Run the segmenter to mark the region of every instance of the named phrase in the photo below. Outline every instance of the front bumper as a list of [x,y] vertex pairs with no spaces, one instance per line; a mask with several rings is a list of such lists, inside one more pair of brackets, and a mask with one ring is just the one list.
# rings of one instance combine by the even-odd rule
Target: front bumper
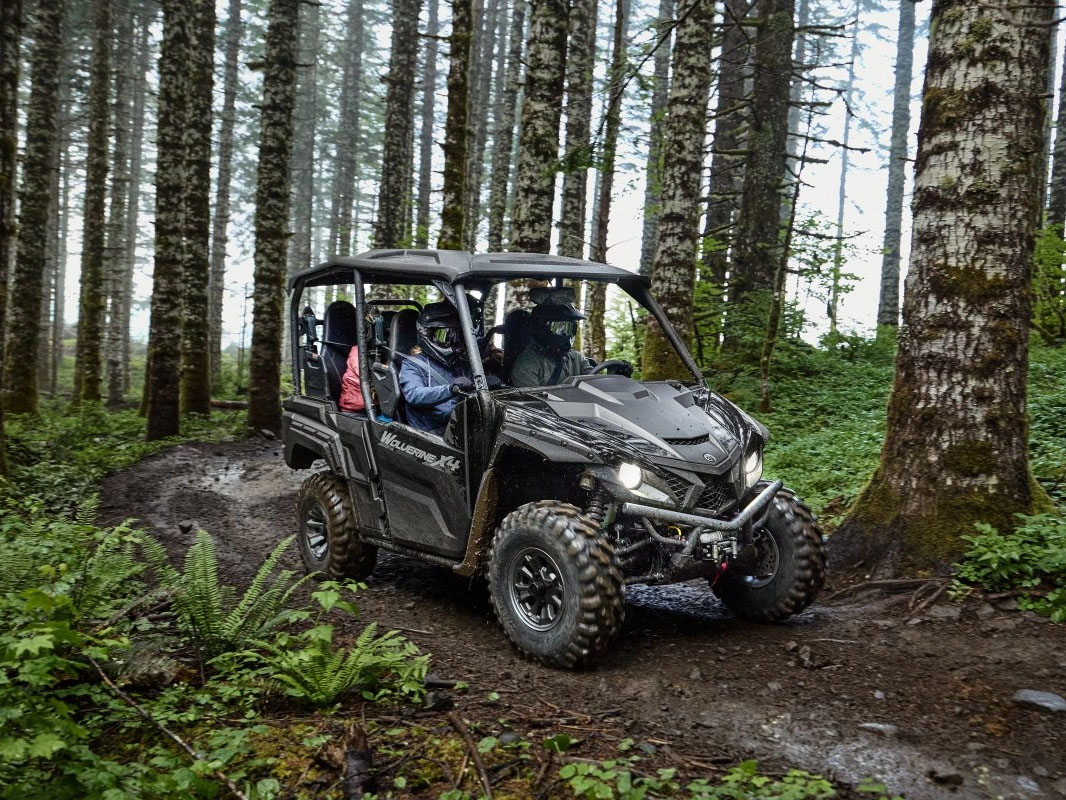
[[701,530],[711,530],[731,532],[740,530],[765,509],[777,492],[782,488],[783,483],[780,479],[768,486],[734,517],[728,520],[676,511],[637,503],[625,502],[619,509],[622,515],[654,520],[671,524],[694,528],[693,536]]

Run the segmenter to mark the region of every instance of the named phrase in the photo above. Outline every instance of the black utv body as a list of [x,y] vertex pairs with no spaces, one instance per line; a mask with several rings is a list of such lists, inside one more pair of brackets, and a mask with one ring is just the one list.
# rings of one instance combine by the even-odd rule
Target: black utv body
[[[334,577],[364,578],[372,571],[379,548],[446,567],[463,576],[485,576],[499,622],[518,650],[544,663],[567,667],[589,663],[611,643],[622,625],[624,586],[705,579],[733,612],[760,621],[777,621],[807,608],[823,584],[826,558],[822,536],[810,511],[779,482],[761,478],[766,429],[729,401],[709,390],[692,357],[651,295],[647,279],[614,266],[540,254],[489,254],[420,250],[379,250],[337,259],[297,275],[290,281],[293,395],[284,401],[283,436],[285,461],[295,469],[309,469],[321,460],[326,468],[305,480],[298,502],[299,545],[307,568]],[[692,380],[641,382],[626,376],[623,362],[605,361],[591,373],[548,386],[515,389],[507,385],[508,370],[523,345],[524,310],[510,311],[503,324],[483,334],[482,306],[506,284],[525,290],[533,283],[558,288],[582,281],[611,283],[639,304],[662,327]],[[428,295],[451,302],[458,312],[474,385],[453,410],[442,437],[408,425],[398,377],[415,344],[417,316]],[[365,412],[344,412],[337,405],[351,347],[357,346]],[[481,357],[502,332],[503,365]],[[311,308],[324,294],[322,319]],[[486,363],[504,380],[486,376]]]

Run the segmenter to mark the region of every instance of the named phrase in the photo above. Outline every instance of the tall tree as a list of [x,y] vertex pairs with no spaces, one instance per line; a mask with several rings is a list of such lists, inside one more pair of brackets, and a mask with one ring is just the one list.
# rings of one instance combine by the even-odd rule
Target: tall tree
[[[660,0],[656,24],[656,38],[651,103],[649,117],[649,136],[646,163],[646,180],[643,206],[644,214],[641,244],[640,273],[650,277],[657,240],[661,183],[661,153],[662,126],[669,90],[669,69],[673,26],[674,0]],[[723,68],[725,46],[723,41]]]
[[469,129],[466,186],[466,207],[464,213],[464,249],[471,252],[475,251],[480,224],[482,206],[481,201],[490,113],[493,61],[497,40],[502,37],[498,29],[503,17],[500,13],[501,0],[488,0],[487,9],[474,44],[475,57],[471,77],[471,101],[470,114],[471,124]]
[[334,146],[336,155],[334,176],[331,197],[329,252],[333,255],[349,255],[354,235],[353,213],[358,175],[362,125],[361,112],[363,73],[364,24],[363,0],[354,0],[349,4],[344,59],[344,80],[341,92],[339,115],[340,123],[337,128]]
[[772,289],[775,268],[781,247],[781,191],[785,175],[790,83],[792,61],[794,0],[758,0],[756,7],[759,23],[755,48],[755,67],[740,210],[732,241],[732,277],[729,289],[731,301],[742,301],[751,291]]
[[510,249],[517,252],[549,253],[550,245],[556,169],[559,147],[559,132],[564,82],[567,38],[568,4],[562,0],[532,0],[520,138],[518,148],[512,235]]
[[[891,140],[889,155],[884,237],[882,247],[881,283],[877,320],[879,326],[889,326],[894,328],[898,325],[899,307],[900,252],[910,123],[910,108],[915,26],[915,3],[911,0],[899,0],[898,34],[896,51]],[[1063,216],[1066,217],[1066,145],[1063,151]],[[1066,125],[1066,116],[1061,116],[1062,121]]]
[[449,40],[450,60],[448,78],[448,108],[445,128],[443,184],[443,200],[438,248],[456,250],[463,248],[466,203],[467,151],[469,125],[470,75],[473,14],[471,0],[452,0],[452,28]]
[[318,112],[318,88],[319,76],[317,66],[319,54],[320,8],[319,4],[308,4],[300,18],[298,72],[292,162],[292,236],[289,243],[289,274],[312,267],[313,205],[315,193],[315,147]]
[[593,78],[596,44],[597,4],[594,0],[574,0],[570,5],[569,24],[570,40],[567,54],[566,77],[567,95],[561,214],[557,225],[559,232],[558,255],[582,259],[585,251],[585,233],[588,169],[591,164],[591,129]]
[[514,128],[522,65],[527,0],[514,0],[508,38],[508,49],[506,75],[502,91],[498,92],[494,120],[493,147],[490,168],[489,211],[487,244],[489,252],[498,252],[503,249],[504,225],[514,146],[512,132]]
[[185,163],[183,134],[186,120],[186,61],[189,44],[192,8],[185,0],[163,0],[163,30],[158,72],[156,189],[154,261],[145,393],[147,404],[147,439],[154,440],[177,435],[180,429],[180,376],[183,303],[183,285],[184,183]]
[[[675,33],[672,78],[663,135],[663,151],[670,154],[664,161],[662,176],[662,206],[652,280],[654,292],[671,322],[686,343],[692,336],[692,318],[703,152],[711,79],[711,48],[708,39],[712,28],[714,7],[712,0],[681,0],[678,6],[679,20]],[[645,340],[642,375],[645,380],[682,377],[686,370],[656,322],[650,320]]]
[[[18,99],[22,11],[21,0],[11,0],[0,4],[0,331],[5,321],[8,270],[11,260],[17,227],[15,213],[15,187],[17,164]],[[8,470],[4,432],[3,407],[0,403],[0,476],[7,475]],[[0,394],[2,394],[2,370],[0,370]]]
[[836,334],[838,330],[839,307],[844,256],[844,243],[843,236],[847,195],[847,182],[849,162],[856,66],[859,54],[859,31],[860,7],[856,2],[854,25],[847,76],[843,95],[845,110],[843,133],[841,139],[841,165],[838,184],[838,200],[836,226],[829,304],[830,335]]
[[[599,161],[599,181],[597,187],[597,204],[593,229],[590,258],[594,261],[607,262],[607,242],[615,169],[625,79],[626,57],[626,42],[629,12],[629,0],[616,0],[616,8],[612,49],[607,88],[608,93],[603,140]],[[604,320],[606,309],[606,283],[594,282],[588,285],[586,301],[589,337],[588,352],[597,363],[606,359],[606,334]]]
[[383,147],[377,211],[373,238],[375,247],[388,248],[402,246],[410,235],[408,216],[413,141],[414,91],[417,70],[418,22],[422,0],[393,0],[393,17],[390,62],[386,79],[387,83]]
[[1035,230],[1043,192],[1039,181],[1046,74],[1049,56],[1047,29],[1055,5],[1049,0],[1006,9],[996,5],[935,0],[931,13],[929,53],[916,161],[911,259],[906,281],[895,378],[888,405],[887,428],[879,465],[833,540],[836,564],[863,562],[863,571],[879,573],[947,567],[963,550],[965,536],[979,520],[1006,532],[1016,524],[1015,513],[1029,513],[1048,500],[1033,478],[1028,464],[1026,399],[1031,271]]
[[25,155],[21,184],[17,254],[10,291],[19,301],[11,305],[4,359],[3,406],[10,413],[36,413],[38,406],[37,363],[40,328],[39,321],[43,290],[42,278],[49,248],[49,220],[55,201],[52,189],[58,105],[58,92],[63,12],[63,0],[41,0],[36,4],[31,59],[32,86],[27,110]]
[[111,0],[92,0],[92,50],[84,207],[78,333],[78,348],[76,356],[74,402],[101,400],[101,348],[104,317],[104,256],[108,161],[109,109],[112,31]]
[[429,240],[430,210],[432,186],[432,175],[434,115],[437,76],[436,65],[438,47],[436,39],[439,30],[438,9],[438,0],[427,0],[426,44],[424,58],[421,92],[422,96],[419,142],[419,170],[416,218],[415,247],[427,248]]
[[70,142],[69,132],[70,118],[68,113],[64,118],[64,123],[59,132],[59,153],[57,163],[60,173],[60,187],[57,197],[59,207],[58,212],[55,282],[57,289],[54,293],[51,317],[51,343],[52,351],[50,361],[49,391],[54,396],[58,391],[59,368],[63,358],[64,349],[65,315],[66,301],[64,288],[66,281],[67,257],[67,244],[70,222],[70,199],[71,193]]
[[266,45],[255,218],[255,278],[252,339],[249,367],[249,395],[248,424],[254,430],[278,431],[280,427],[280,369],[286,245],[288,234],[290,188],[290,162],[296,77],[296,58],[299,0],[271,0]]
[[218,140],[218,168],[212,228],[209,297],[209,311],[212,390],[219,391],[221,382],[222,320],[231,187],[239,53],[242,34],[241,9],[243,0],[229,0],[228,14],[226,23],[223,77],[223,100]]

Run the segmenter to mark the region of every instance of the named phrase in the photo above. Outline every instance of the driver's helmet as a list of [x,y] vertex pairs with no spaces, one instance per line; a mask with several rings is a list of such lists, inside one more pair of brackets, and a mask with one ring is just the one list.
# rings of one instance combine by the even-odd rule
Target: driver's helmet
[[468,357],[462,343],[462,337],[460,321],[455,307],[449,302],[434,302],[426,305],[418,316],[416,327],[420,348],[425,355],[441,364],[453,368]]
[[530,315],[530,334],[535,342],[554,357],[562,356],[570,350],[577,331],[578,322],[587,318],[571,304],[545,302],[533,308]]

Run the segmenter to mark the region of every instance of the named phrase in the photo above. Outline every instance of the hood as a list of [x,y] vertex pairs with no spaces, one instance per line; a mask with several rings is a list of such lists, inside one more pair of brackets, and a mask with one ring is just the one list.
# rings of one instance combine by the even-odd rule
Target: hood
[[[527,411],[539,410],[537,423],[558,435],[572,438],[598,452],[608,449],[619,455],[631,455],[641,461],[702,473],[723,474],[741,457],[754,437],[763,442],[767,437],[766,430],[731,402],[701,387],[692,389],[675,382],[639,382],[617,374],[576,377],[563,386],[506,392],[500,399],[520,401]],[[535,415],[523,414],[515,408],[515,412],[529,419]]]

